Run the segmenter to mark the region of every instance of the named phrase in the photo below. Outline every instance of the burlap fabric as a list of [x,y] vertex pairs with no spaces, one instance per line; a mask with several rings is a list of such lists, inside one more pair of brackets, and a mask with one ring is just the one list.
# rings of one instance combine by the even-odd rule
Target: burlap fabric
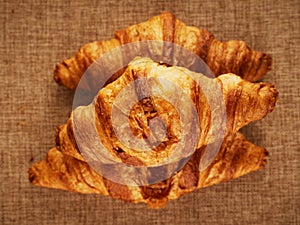
[[[179,1],[144,1],[128,0],[120,2],[114,1],[14,1],[2,0],[0,11],[1,30],[0,35],[0,77],[0,107],[1,193],[0,224],[138,224],[300,224],[300,186],[299,182],[300,130],[300,81],[299,77],[300,41],[300,1],[225,1],[193,0],[189,2]],[[262,121],[253,123],[242,131],[253,142],[267,148],[271,154],[266,169],[229,182],[200,190],[182,197],[178,200],[172,201],[162,210],[150,210],[145,204],[132,204],[101,196],[76,194],[63,191],[35,187],[30,184],[27,178],[27,169],[35,162],[42,159],[54,143],[53,133],[55,127],[66,122],[71,108],[73,93],[57,85],[52,78],[52,72],[56,63],[70,56],[82,45],[91,41],[111,38],[115,30],[146,20],[162,11],[171,11],[189,25],[194,25],[210,30],[221,40],[238,39],[245,40],[252,48],[272,54],[274,61],[273,70],[265,76],[264,81],[274,83],[280,93],[279,103],[275,111]]]

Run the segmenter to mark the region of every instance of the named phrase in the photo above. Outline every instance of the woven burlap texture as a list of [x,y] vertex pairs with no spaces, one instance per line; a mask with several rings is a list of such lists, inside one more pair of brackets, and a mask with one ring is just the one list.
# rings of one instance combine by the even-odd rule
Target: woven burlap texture
[[[300,48],[300,1],[237,1],[227,0],[211,1],[207,0],[177,1],[138,1],[134,0],[116,1],[26,1],[14,1],[2,0],[0,11],[1,30],[0,35],[0,78],[0,132],[1,168],[0,224],[109,224],[271,224],[300,224],[299,214],[300,200],[299,170],[300,142],[299,130],[300,126],[299,56]],[[73,93],[58,85],[52,80],[52,74],[55,64],[68,57],[72,56],[79,47],[90,41],[113,38],[114,31],[147,19],[163,11],[171,11],[187,24],[209,29],[219,40],[241,39],[247,42],[252,48],[271,54],[274,60],[272,71],[265,76],[264,81],[274,83],[280,93],[278,105],[275,111],[263,120],[253,123],[242,131],[251,141],[268,149],[270,156],[265,170],[250,174],[239,179],[200,190],[172,201],[163,210],[150,210],[145,204],[132,204],[101,196],[76,194],[58,190],[35,187],[30,184],[27,177],[27,170],[33,163],[44,158],[46,153],[54,144],[54,128],[66,122],[71,109]]]

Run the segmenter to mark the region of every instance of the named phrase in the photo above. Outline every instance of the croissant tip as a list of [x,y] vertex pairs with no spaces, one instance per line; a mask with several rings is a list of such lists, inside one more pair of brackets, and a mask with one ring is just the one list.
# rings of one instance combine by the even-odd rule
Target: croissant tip
[[54,71],[53,78],[57,84],[58,83],[60,85],[62,85],[62,80],[61,80],[59,71],[60,69],[60,64],[57,64],[55,67]]
[[267,163],[269,156],[269,152],[264,148],[262,153],[262,157],[261,155],[262,159],[259,167],[259,171],[260,170],[264,169]]
[[270,105],[270,110],[268,111],[272,112],[275,108],[276,105],[278,101],[279,95],[279,93],[273,84],[270,85],[270,89],[271,95],[272,95],[270,100],[271,104]]
[[272,68],[273,59],[271,55],[267,54],[266,55],[267,66],[269,67],[267,67],[270,71]]
[[169,11],[163,11],[163,13],[162,11],[160,15],[166,15],[170,16],[174,16],[176,15]]
[[168,198],[158,199],[153,198],[149,198],[147,202],[147,205],[152,209],[158,210],[163,208],[167,205],[168,201]]
[[59,126],[55,128],[55,135],[54,133],[55,138],[55,142],[57,147],[58,147],[62,144],[60,144],[60,140],[59,135],[61,131],[61,126]]
[[265,116],[274,110],[278,101],[279,91],[278,93],[277,89],[276,89],[274,84],[267,84],[263,82],[260,82],[259,84],[260,86],[259,91],[262,91],[264,94],[264,98],[268,106],[268,110],[266,112]]
[[77,84],[74,84],[74,78],[72,78],[70,74],[69,67],[65,60],[60,63],[56,64],[55,68],[53,72],[53,78],[57,84],[62,85],[71,90],[73,90],[76,88]]
[[36,176],[33,170],[33,167],[31,167],[30,169],[29,167],[28,174],[28,178],[30,182],[30,183],[34,184],[34,182],[36,178]]

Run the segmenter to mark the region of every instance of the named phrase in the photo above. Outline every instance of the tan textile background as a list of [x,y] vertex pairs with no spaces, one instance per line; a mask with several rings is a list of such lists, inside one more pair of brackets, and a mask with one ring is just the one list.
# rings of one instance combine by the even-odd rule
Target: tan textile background
[[[300,185],[299,181],[300,131],[300,63],[299,59],[300,45],[300,1],[243,1],[221,0],[213,2],[209,0],[175,1],[150,0],[140,1],[135,0],[115,1],[58,1],[19,1],[1,0],[0,17],[1,26],[0,39],[0,79],[0,145],[1,159],[0,163],[1,193],[0,224],[152,224],[300,224]],[[54,144],[54,128],[66,121],[71,108],[73,93],[55,84],[52,78],[52,72],[56,63],[71,55],[83,44],[91,41],[111,38],[115,30],[146,20],[162,11],[171,11],[189,25],[194,25],[211,30],[220,40],[243,39],[253,48],[272,54],[274,61],[273,70],[265,77],[263,81],[275,83],[280,93],[278,108],[264,120],[253,123],[242,131],[255,143],[267,148],[271,155],[266,169],[229,182],[194,192],[168,204],[166,208],[158,211],[149,209],[143,204],[131,204],[101,196],[75,194],[63,191],[33,187],[27,180],[27,168],[44,157],[46,153]]]

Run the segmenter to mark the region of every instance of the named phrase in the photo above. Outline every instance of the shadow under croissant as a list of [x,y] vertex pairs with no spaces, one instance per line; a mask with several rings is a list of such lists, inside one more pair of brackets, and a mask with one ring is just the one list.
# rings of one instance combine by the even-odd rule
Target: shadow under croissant
[[261,169],[265,166],[268,153],[264,148],[255,145],[250,142],[240,133],[236,133],[226,137],[217,156],[208,168],[203,171],[199,171],[199,166],[203,152],[203,148],[196,151],[185,166],[179,171],[171,177],[164,181],[151,185],[140,187],[132,187],[116,183],[104,178],[94,170],[87,163],[69,156],[62,153],[56,148],[51,149],[48,153],[46,159],[33,165],[29,170],[29,179],[34,185],[52,188],[56,188],[80,193],[89,194],[95,193],[98,194],[109,195],[114,198],[132,202],[145,202],[152,208],[160,208],[164,206],[168,200],[177,198],[196,189],[220,183],[230,179],[239,177],[248,173]]

